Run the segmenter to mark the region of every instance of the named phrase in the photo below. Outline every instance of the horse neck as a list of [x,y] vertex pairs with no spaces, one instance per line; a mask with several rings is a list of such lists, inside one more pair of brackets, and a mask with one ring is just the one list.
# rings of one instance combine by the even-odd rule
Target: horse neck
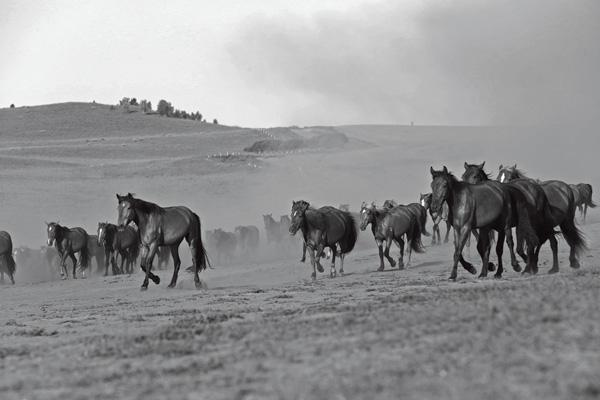
[[133,222],[135,222],[139,229],[140,233],[145,232],[151,215],[143,211],[138,208],[134,208],[134,215]]
[[56,226],[55,224],[55,238],[56,242],[58,242],[65,238],[69,230],[68,228],[57,224]]

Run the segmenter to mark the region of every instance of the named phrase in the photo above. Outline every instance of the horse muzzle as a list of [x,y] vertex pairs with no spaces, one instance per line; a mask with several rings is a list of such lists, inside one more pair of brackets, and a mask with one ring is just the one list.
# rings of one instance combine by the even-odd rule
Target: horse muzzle
[[49,239],[51,238],[47,239],[47,245],[49,246],[53,246],[55,240],[53,239]]

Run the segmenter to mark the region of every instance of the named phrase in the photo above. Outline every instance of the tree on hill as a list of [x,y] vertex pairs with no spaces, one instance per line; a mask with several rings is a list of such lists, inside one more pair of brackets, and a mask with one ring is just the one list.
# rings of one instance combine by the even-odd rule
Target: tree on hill
[[130,99],[128,97],[124,97],[120,100],[119,104],[120,106],[124,106],[129,105]]
[[134,106],[138,105],[137,100],[135,97],[131,99],[129,103],[129,104]]
[[173,107],[170,102],[165,101],[167,100],[161,99],[158,104],[157,107],[157,112],[162,116],[172,116],[174,110]]
[[15,108],[15,107],[14,103],[10,105],[10,108]]
[[140,109],[144,112],[150,112],[152,111],[152,107],[151,102],[144,99],[140,101],[139,106],[140,104]]
[[218,120],[216,118],[214,119],[213,120],[213,124],[218,124]]

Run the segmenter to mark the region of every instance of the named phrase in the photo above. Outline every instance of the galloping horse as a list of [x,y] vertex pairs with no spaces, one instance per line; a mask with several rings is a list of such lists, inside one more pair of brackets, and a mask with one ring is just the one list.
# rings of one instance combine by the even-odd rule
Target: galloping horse
[[[421,221],[408,206],[403,206],[389,207],[392,203],[388,203],[388,208],[378,209],[373,203],[370,207],[364,202],[361,207],[360,216],[360,228],[363,232],[370,223],[374,238],[379,250],[380,264],[378,271],[384,271],[384,262],[383,257],[386,257],[392,268],[395,267],[396,263],[389,253],[390,247],[393,241],[400,249],[400,254],[398,262],[399,269],[404,269],[404,242],[403,237],[405,234],[409,244],[408,248],[409,258],[407,266],[410,264],[411,255],[413,250],[418,253],[422,253],[423,249],[421,241]],[[383,242],[385,242],[385,251],[383,248]]]
[[326,247],[330,249],[332,253],[330,277],[336,277],[335,259],[338,254],[341,260],[340,274],[344,273],[343,266],[344,256],[353,249],[357,239],[356,224],[354,218],[350,213],[328,206],[317,209],[312,208],[308,202],[302,200],[292,202],[291,223],[289,230],[291,235],[295,235],[297,231],[301,230],[305,244],[309,251],[313,268],[312,279],[316,280],[316,271],[323,272],[320,260]]
[[152,262],[159,246],[166,246],[170,247],[174,268],[172,279],[168,287],[175,288],[181,262],[178,252],[178,248],[184,237],[189,245],[192,257],[195,287],[200,289],[202,285],[199,278],[198,273],[210,266],[206,252],[201,239],[201,225],[200,218],[188,208],[183,206],[167,207],[163,208],[156,204],[133,197],[129,192],[126,196],[117,195],[118,203],[118,227],[123,228],[131,222],[136,222],[142,247],[141,258],[141,268],[145,273],[145,278],[141,287],[142,290],[147,290],[150,278],[156,284],[160,284],[160,278],[151,272]]
[[[420,203],[410,203],[403,206],[409,211],[413,213],[420,225],[420,230],[422,235],[426,236],[430,236],[430,234],[426,229],[427,213],[427,209]],[[390,210],[395,208],[399,206],[397,202],[393,200],[385,200],[382,207],[386,210]]]
[[[531,180],[518,179],[506,184],[513,188],[520,191],[529,206],[528,212],[530,225],[535,231],[538,238],[537,248],[527,250],[533,252],[533,257],[525,254],[523,246],[523,240],[518,240],[517,252],[527,264],[524,273],[537,273],[537,259],[541,246],[549,239],[554,236],[555,232],[549,222],[550,216],[549,204],[546,196],[540,185]],[[463,181],[473,184],[478,184],[486,182],[490,180],[490,175],[484,171],[485,162],[481,164],[469,164],[465,162],[465,171],[462,177]],[[519,272],[521,268],[514,254],[514,245],[511,230],[508,230],[506,236],[511,256],[511,263],[515,271]],[[503,246],[503,240],[498,240],[497,246]],[[517,225],[518,221],[513,220],[513,227]],[[502,259],[497,261],[501,263]]]
[[13,248],[12,241],[11,237],[9,233],[5,231],[0,231],[0,280],[4,282],[4,272],[8,275],[13,285],[15,284],[14,275],[16,270],[16,266],[15,261],[13,257]]
[[449,209],[447,203],[444,202],[442,206],[442,212],[437,214],[434,218],[431,208],[431,203],[432,193],[420,194],[419,202],[421,206],[428,210],[432,219],[433,225],[432,241],[431,245],[442,244],[439,225],[444,220],[446,224],[446,231],[445,236],[444,243],[447,243],[449,239],[449,233],[452,226],[451,222],[449,218]]
[[[514,217],[514,207],[522,218],[518,218],[518,236],[521,232],[527,239],[529,244],[537,244],[537,237],[531,227],[526,225],[530,218],[526,214],[525,201],[519,192],[497,182],[489,181],[482,184],[475,185],[460,181],[444,167],[441,171],[437,171],[430,167],[431,176],[432,200],[431,207],[434,217],[441,213],[444,200],[448,204],[455,235],[455,247],[452,271],[449,280],[455,280],[457,276],[457,266],[459,261],[472,275],[476,273],[475,268],[462,257],[462,251],[472,230],[476,228],[480,229],[477,248],[482,260],[482,268],[479,278],[487,277],[490,249],[490,231],[495,229],[498,233],[498,241],[503,243],[507,230],[510,230]],[[504,269],[500,262],[494,277],[500,278]],[[496,245],[496,251],[501,261],[503,246]]]
[[[580,263],[578,257],[586,248],[585,240],[580,230],[576,227],[574,222],[575,214],[575,200],[573,192],[569,185],[561,181],[553,180],[541,182],[527,177],[523,171],[519,170],[515,164],[513,167],[500,165],[499,172],[497,180],[502,183],[511,182],[518,179],[520,185],[524,185],[523,181],[539,183],[547,198],[550,212],[548,218],[552,227],[559,226],[563,236],[570,247],[570,254],[569,259],[571,268],[580,268]],[[553,265],[549,273],[555,273],[559,271],[558,252],[558,243],[553,234],[549,239],[553,255]]]
[[68,275],[66,261],[67,257],[70,257],[73,263],[73,279],[76,279],[76,274],[77,260],[74,253],[79,253],[79,265],[84,272],[88,265],[88,234],[84,229],[79,227],[71,228],[65,227],[56,222],[46,223],[47,224],[47,242],[48,246],[54,245],[60,256],[61,274],[65,280]]
[[[133,271],[133,266],[139,254],[140,243],[138,231],[131,226],[127,226],[123,229],[119,229],[116,225],[106,222],[104,223],[98,223],[97,234],[98,244],[103,247],[105,255],[104,259],[105,269],[104,276],[108,275],[108,267],[110,262],[114,275],[126,272],[130,275]],[[121,264],[119,268],[117,265],[117,257],[121,256]]]

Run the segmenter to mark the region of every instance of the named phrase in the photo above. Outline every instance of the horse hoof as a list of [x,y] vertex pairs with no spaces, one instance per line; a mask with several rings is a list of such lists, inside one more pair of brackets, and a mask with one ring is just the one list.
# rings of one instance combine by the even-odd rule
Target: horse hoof
[[148,289],[148,287],[147,286],[143,286],[139,289],[142,291],[147,291]]
[[501,279],[502,277],[502,275],[497,273],[495,274],[494,275],[494,279]]
[[514,271],[517,272],[521,272],[522,270],[521,266],[517,263],[517,264],[512,266]]
[[336,273],[335,272],[331,272],[330,274],[330,278],[335,278],[336,277]]
[[304,257],[303,259],[300,260],[300,262],[304,263],[305,261]]
[[[175,284],[171,283],[167,286],[167,287],[171,289],[174,288],[175,288]],[[196,286],[198,289],[197,283]]]
[[196,282],[195,283],[196,290],[197,288],[198,290],[203,288],[202,282],[200,281]]
[[156,277],[152,278],[152,280],[156,285],[160,284],[160,278],[158,276],[154,276]]
[[474,275],[478,272],[477,271],[475,267],[471,265],[469,265],[464,268],[470,273]]
[[344,271],[342,270],[340,270],[339,273],[340,276],[343,276],[344,275]]
[[549,274],[555,274],[559,272],[558,268],[554,269],[556,268],[552,268],[548,273]]
[[317,268],[318,272],[323,273],[324,271],[323,267],[321,265],[317,265]]
[[455,277],[457,276],[451,276],[447,279],[450,281],[455,282],[457,278]]
[[478,277],[478,279],[483,279],[487,278],[487,274],[480,274]]
[[571,263],[570,267],[574,269],[579,269],[580,267],[580,263],[576,261]]
[[382,266],[381,266],[377,268],[377,271],[382,272],[380,271],[384,271],[384,267]]
[[398,270],[404,270],[405,268],[405,266],[401,264],[399,265],[398,266]]
[[494,264],[490,262],[488,264],[488,271],[491,272],[495,271],[496,268]]

